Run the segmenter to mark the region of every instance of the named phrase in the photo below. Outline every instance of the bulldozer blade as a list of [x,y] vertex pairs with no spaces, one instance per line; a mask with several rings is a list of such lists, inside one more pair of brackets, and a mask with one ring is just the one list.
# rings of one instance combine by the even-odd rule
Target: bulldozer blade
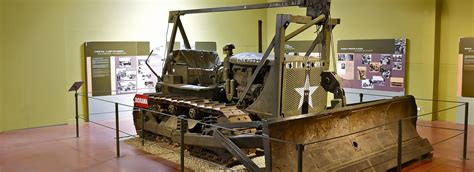
[[291,142],[287,143],[271,140],[272,171],[297,171],[298,165],[298,159],[297,144],[304,144],[304,149],[302,157],[302,171],[385,171],[397,167],[399,128],[399,120],[411,117],[411,119],[402,120],[402,163],[404,163],[421,158],[430,153],[433,149],[428,140],[420,137],[416,130],[417,107],[413,96],[405,96],[391,99],[353,105],[325,111],[317,114],[307,114],[287,118],[268,120],[269,137]]

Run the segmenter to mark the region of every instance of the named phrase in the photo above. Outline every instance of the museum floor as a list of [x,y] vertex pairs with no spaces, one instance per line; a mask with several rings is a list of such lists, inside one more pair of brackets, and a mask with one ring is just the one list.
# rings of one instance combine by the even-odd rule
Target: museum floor
[[[76,139],[73,125],[64,125],[41,128],[12,131],[0,133],[0,172],[27,172],[31,171],[38,172],[89,171],[105,172],[110,171],[158,171],[162,172],[173,171],[179,171],[179,165],[157,157],[136,149],[123,143],[121,145],[122,158],[115,158],[115,142],[114,140],[115,132],[107,128],[91,123],[85,123],[80,125],[81,137]],[[462,161],[460,158],[462,154],[462,135],[434,146],[435,150],[432,160],[415,163],[405,168],[404,171],[438,171],[442,172],[455,171],[459,171],[474,172],[474,126],[470,126],[470,133],[469,156],[472,160]],[[418,127],[421,135],[428,138],[432,143],[439,142],[460,132],[428,127]],[[430,125],[439,127],[462,128],[462,126],[456,124],[443,122],[420,122],[421,125]],[[134,133],[131,119],[123,119],[120,124],[123,131]],[[113,127],[113,122],[100,122]]]

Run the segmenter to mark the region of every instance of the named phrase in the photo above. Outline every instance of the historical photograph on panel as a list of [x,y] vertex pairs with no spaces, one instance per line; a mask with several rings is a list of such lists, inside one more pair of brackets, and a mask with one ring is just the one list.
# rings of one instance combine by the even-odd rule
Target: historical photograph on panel
[[136,72],[137,71],[131,70],[127,70],[127,68],[120,68],[116,69],[116,77],[117,81],[125,81],[136,80],[137,75]]
[[357,67],[358,75],[358,80],[364,80],[366,79],[367,69],[366,67]]
[[381,68],[382,77],[385,79],[389,79],[391,76],[391,70],[386,68],[381,67],[383,68]]
[[402,64],[402,62],[394,62],[393,64],[393,68],[391,69],[396,70],[402,70],[403,69]]
[[363,54],[362,57],[362,64],[370,64],[372,61],[372,54]]
[[125,56],[119,57],[114,57],[115,65],[115,72],[116,80],[115,89],[117,94],[129,94],[137,91],[137,79],[138,75],[137,66],[137,60],[135,56],[129,56],[123,57]]
[[393,87],[403,87],[404,82],[404,78],[394,77],[393,76],[390,80],[390,86]]
[[391,54],[382,54],[380,58],[380,61],[382,65],[390,65],[392,55],[391,57]]
[[345,61],[345,54],[338,54],[338,61]]
[[346,74],[346,62],[344,61],[340,61],[338,62],[337,63],[337,74],[341,76]]
[[364,79],[366,80],[362,80],[361,86],[363,87],[361,88],[372,89],[374,88],[374,86],[371,80],[369,79]]
[[393,55],[393,61],[396,62],[402,62],[403,60],[403,55],[400,55],[397,54]]
[[406,39],[396,39],[395,42],[395,54],[405,54],[406,48]]
[[126,69],[124,68],[117,68],[116,71],[116,79],[118,82],[123,81],[127,80],[126,79],[126,74],[127,76],[126,71]]
[[369,71],[372,72],[380,72],[381,68],[382,68],[382,64],[379,62],[373,62],[370,64]]
[[338,61],[353,61],[354,55],[355,54],[338,54]]
[[137,76],[137,72],[133,70],[134,71],[128,70],[126,72],[126,78],[124,79],[129,80],[135,80]]
[[140,58],[138,60],[138,66],[146,66],[146,60],[148,59]]
[[136,81],[126,81],[122,82],[118,82],[118,87],[117,85],[118,90],[117,90],[120,94],[127,93],[132,93],[137,91],[136,88]]
[[127,68],[132,67],[132,58],[128,57],[120,57],[119,60],[119,65],[117,65],[121,68]]
[[138,59],[138,71],[137,84],[137,88],[141,91],[147,92],[142,89],[154,89],[155,85],[156,77],[152,72],[148,66],[146,65],[147,57],[137,57]]
[[383,77],[381,76],[373,76],[372,80],[372,84],[380,86],[385,86],[385,81]]
[[145,81],[144,84],[145,82],[145,87],[148,88],[155,88],[155,83],[152,81]]
[[354,80],[354,62],[352,61],[339,61],[335,64],[337,64],[337,73],[342,79],[347,80]]

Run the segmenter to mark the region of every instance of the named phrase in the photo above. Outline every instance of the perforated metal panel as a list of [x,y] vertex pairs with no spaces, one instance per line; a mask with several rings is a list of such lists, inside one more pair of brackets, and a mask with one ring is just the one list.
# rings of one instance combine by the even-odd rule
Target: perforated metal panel
[[300,88],[305,88],[306,77],[307,73],[306,71],[309,67],[309,87],[316,87],[316,89],[308,98],[312,100],[312,105],[313,106],[309,105],[308,110],[309,113],[315,113],[323,111],[325,109],[327,102],[327,94],[325,90],[320,86],[321,79],[321,75],[323,68],[320,64],[318,59],[314,58],[310,58],[306,59],[298,56],[299,57],[287,57],[287,58],[284,64],[282,96],[282,112],[286,117],[291,116],[298,115],[302,114],[302,107],[300,106],[300,102],[303,98],[301,94],[295,89]]

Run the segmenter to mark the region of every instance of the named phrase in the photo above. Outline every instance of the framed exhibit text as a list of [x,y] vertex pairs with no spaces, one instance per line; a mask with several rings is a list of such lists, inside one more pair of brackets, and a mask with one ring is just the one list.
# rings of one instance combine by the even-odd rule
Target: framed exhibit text
[[157,79],[148,68],[145,63],[150,50],[149,42],[86,42],[84,45],[86,58],[87,76],[87,89],[91,96],[101,96],[136,93],[142,91],[153,90]]
[[339,40],[337,50],[337,64],[336,62],[337,73],[343,80],[342,84],[344,88],[349,88],[363,90],[368,90],[404,93],[405,89],[406,63],[406,55],[407,39],[372,39],[370,40]]
[[462,38],[460,39],[459,50],[459,67],[458,88],[458,96],[467,97],[474,97],[474,90],[472,86],[474,85],[474,37],[468,37],[466,38]]

